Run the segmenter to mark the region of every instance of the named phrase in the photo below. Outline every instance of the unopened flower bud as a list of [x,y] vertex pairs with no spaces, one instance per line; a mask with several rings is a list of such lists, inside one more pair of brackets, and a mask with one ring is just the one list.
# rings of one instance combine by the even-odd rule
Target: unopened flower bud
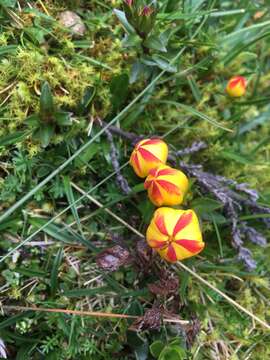
[[152,139],[145,139],[139,142],[135,147],[131,155],[130,159],[130,163],[134,170],[136,174],[140,177],[146,177],[151,169],[155,168],[161,164],[166,163],[168,155],[168,147],[166,143],[160,139],[154,138]]
[[144,8],[142,10],[141,15],[144,16],[150,16],[154,11],[154,9],[148,6],[144,6]]
[[170,262],[173,262],[194,256],[202,251],[205,245],[203,241],[198,219],[194,211],[192,210],[178,210],[166,207],[163,207],[156,210],[149,226],[147,230],[146,237],[149,246],[158,252],[162,258]]
[[188,187],[188,179],[184,173],[179,170],[170,167],[166,165],[161,165],[158,167],[150,170],[144,184],[145,189],[147,189],[149,198],[154,205],[159,206],[167,205],[172,206],[182,204],[184,196],[187,191]]
[[226,88],[226,90],[229,96],[234,97],[240,97],[244,95],[246,91],[247,84],[247,80],[244,77],[240,76],[233,76],[228,82]]

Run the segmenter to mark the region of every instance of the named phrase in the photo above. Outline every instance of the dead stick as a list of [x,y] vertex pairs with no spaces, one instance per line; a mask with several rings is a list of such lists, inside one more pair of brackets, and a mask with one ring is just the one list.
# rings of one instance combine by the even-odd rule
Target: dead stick
[[[11,310],[24,312],[25,311],[45,312],[52,313],[62,313],[74,315],[89,316],[107,318],[133,319],[137,319],[140,317],[130,315],[113,313],[97,312],[87,311],[73,310],[53,308],[30,307],[7,305],[3,305],[0,307],[4,310],[10,311]],[[163,321],[167,323],[177,323],[183,325],[187,325],[191,323],[190,321],[186,320],[174,319],[164,318]]]

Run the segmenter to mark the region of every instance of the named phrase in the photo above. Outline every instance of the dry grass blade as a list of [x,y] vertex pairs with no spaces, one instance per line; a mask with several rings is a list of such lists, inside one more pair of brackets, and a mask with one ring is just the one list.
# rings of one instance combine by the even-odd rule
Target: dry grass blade
[[[82,316],[89,316],[101,318],[109,318],[130,319],[137,319],[140,317],[130,315],[113,313],[99,312],[87,311],[73,310],[65,309],[51,308],[31,307],[2,305],[2,310],[11,311],[16,311],[20,312],[29,311],[53,313],[61,313]],[[187,325],[191,323],[191,321],[172,318],[172,319],[168,318],[164,318],[163,321],[166,323],[176,323],[182,325]]]

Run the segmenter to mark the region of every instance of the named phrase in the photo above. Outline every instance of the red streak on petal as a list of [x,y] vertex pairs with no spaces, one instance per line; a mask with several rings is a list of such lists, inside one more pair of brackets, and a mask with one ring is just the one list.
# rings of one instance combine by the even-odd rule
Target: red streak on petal
[[143,158],[148,161],[152,162],[156,162],[156,161],[160,162],[160,160],[154,155],[149,151],[141,147],[138,150]]
[[162,169],[158,171],[158,176],[169,175],[175,175],[177,172],[177,170],[171,168],[165,169],[167,168],[163,169]]
[[175,243],[183,247],[187,250],[191,252],[192,253],[197,253],[201,251],[204,247],[204,243],[196,241],[197,240],[180,239],[182,240],[174,240]]
[[178,195],[180,194],[180,191],[178,187],[174,184],[168,181],[164,180],[157,180],[157,183],[168,192],[170,193],[174,193]]
[[155,223],[157,227],[161,234],[162,233],[164,235],[168,235],[168,234],[165,224],[163,215],[158,215],[155,220]]
[[184,228],[191,222],[192,218],[192,212],[187,213],[189,214],[183,214],[178,220],[174,228],[173,235],[174,236],[175,236]]
[[157,201],[155,202],[162,202],[163,198],[162,199],[162,195],[158,186],[155,181],[152,181],[152,195],[151,193],[152,197]]
[[150,244],[151,242],[151,247],[155,248],[159,248],[160,249],[166,246],[166,242],[155,240],[149,240]]
[[175,250],[172,244],[171,243],[168,247],[167,254],[168,259],[173,262],[177,261],[177,258]]
[[241,76],[239,76],[235,77],[231,82],[230,80],[229,87],[232,88],[233,88],[238,85],[239,81],[241,84],[241,86],[245,87],[246,83],[246,82],[245,78]]
[[141,170],[141,167],[139,162],[138,155],[135,153],[133,157],[133,158],[135,165],[140,173]]
[[151,145],[156,144],[161,142],[163,141],[157,138],[152,138],[154,139],[150,139],[143,143],[142,146],[147,145]]
[[149,174],[153,176],[154,178],[156,176],[157,172],[157,168],[152,168],[151,170],[150,168]]
[[144,188],[147,189],[152,185],[153,181],[152,180],[148,180],[144,182]]

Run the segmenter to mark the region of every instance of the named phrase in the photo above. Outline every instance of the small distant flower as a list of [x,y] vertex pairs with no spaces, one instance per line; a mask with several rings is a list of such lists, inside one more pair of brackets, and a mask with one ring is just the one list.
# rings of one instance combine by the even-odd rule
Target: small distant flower
[[194,256],[203,250],[205,244],[203,242],[200,228],[198,218],[193,210],[178,210],[166,207],[163,207],[156,210],[149,226],[147,230],[146,237],[149,246],[157,251],[161,257],[170,262],[173,262]]
[[174,169],[166,165],[161,165],[158,167],[150,170],[143,187],[148,190],[148,195],[153,204],[157,206],[170,205],[168,206],[178,205],[182,203],[185,194],[188,188],[188,179],[184,173],[176,169]]
[[146,177],[151,169],[155,168],[161,164],[166,163],[168,155],[168,147],[166,143],[160,139],[155,138],[151,139],[145,139],[137,143],[131,155],[130,159],[130,163],[134,170],[136,174],[140,177]]
[[133,0],[125,0],[125,2],[130,8],[132,6],[133,2]]
[[226,90],[229,96],[234,97],[240,97],[244,95],[246,91],[247,84],[247,80],[244,77],[240,76],[233,76],[228,82],[226,88]]
[[142,17],[143,16],[147,16],[147,17],[151,15],[154,11],[154,9],[148,6],[144,6],[144,7],[141,12]]

